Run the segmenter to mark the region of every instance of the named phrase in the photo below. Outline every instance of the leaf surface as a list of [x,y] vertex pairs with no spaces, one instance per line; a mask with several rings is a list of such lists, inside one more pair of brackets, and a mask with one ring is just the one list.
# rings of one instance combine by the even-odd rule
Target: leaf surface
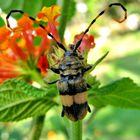
[[1,85],[0,86],[0,121],[16,121],[24,119],[29,117],[33,117],[43,115],[52,107],[58,103],[54,102],[52,97],[56,96],[56,94],[53,95],[52,91],[57,91],[52,88],[51,91],[48,87],[48,90],[43,89],[39,89],[34,87],[26,82],[15,79],[12,79],[5,82]]
[[113,83],[102,87],[94,90],[95,89],[90,89],[89,92],[89,102],[97,108],[99,108],[107,105],[111,105],[115,107],[126,108],[131,108],[140,109],[140,87],[135,84],[131,79],[127,78],[123,78],[123,79],[113,82]]

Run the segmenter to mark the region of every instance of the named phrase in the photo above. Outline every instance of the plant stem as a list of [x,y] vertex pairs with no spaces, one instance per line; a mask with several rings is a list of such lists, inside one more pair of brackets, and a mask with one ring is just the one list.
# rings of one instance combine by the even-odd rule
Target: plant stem
[[30,133],[29,140],[39,140],[40,138],[41,133],[42,131],[45,118],[45,115],[41,116],[38,117],[34,118],[33,119],[32,128]]
[[71,131],[70,140],[82,140],[82,121],[72,122],[71,120]]
[[62,14],[60,19],[59,28],[59,33],[61,41],[65,40],[64,39],[64,34],[66,26],[68,19],[67,21],[69,13],[69,9],[71,5],[71,1],[73,0],[63,0],[62,10]]

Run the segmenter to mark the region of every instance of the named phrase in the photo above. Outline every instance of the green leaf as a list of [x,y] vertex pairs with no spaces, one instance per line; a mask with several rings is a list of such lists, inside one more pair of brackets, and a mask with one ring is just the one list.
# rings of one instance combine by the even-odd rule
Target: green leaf
[[94,89],[90,89],[89,92],[89,102],[97,108],[99,108],[107,105],[111,105],[115,107],[127,108],[131,108],[140,109],[140,87],[137,86],[131,79],[127,78],[123,78],[123,79],[116,81],[111,84],[107,85],[95,90]]
[[57,0],[43,0],[43,6],[45,6],[49,7],[56,4]]
[[2,20],[4,19],[0,17],[0,27],[4,26],[5,24],[4,20]]
[[3,10],[7,12],[7,14],[10,10],[14,9],[18,9],[22,10],[32,16],[35,16],[40,9],[42,8],[43,4],[42,0],[40,0],[36,2],[33,0],[28,0],[30,1],[24,0],[9,0],[5,2],[6,1],[2,0],[0,1],[0,5],[2,9]]
[[35,0],[25,0],[24,3],[24,4],[23,8],[25,12],[32,16],[34,16],[39,12],[42,7],[42,0],[38,0],[36,3]]
[[39,89],[34,87],[23,81],[21,81],[16,79],[12,79],[5,82],[1,85],[0,86],[0,121],[16,121],[24,119],[29,117],[33,117],[42,115],[46,114],[46,113],[49,109],[55,105],[58,105],[51,99],[53,99],[52,97],[53,93],[51,92],[53,88],[50,90],[51,89],[47,88],[49,90],[43,89]]
[[41,44],[42,38],[41,36],[37,36],[36,38],[35,36],[33,41],[36,46],[39,46]]
[[[50,85],[48,89],[48,87],[43,89],[38,88],[34,87],[31,85],[21,80],[17,79],[11,79],[6,81],[1,85],[0,86],[0,92],[3,93],[22,92],[23,94],[35,97],[42,97],[47,96],[49,95],[50,97],[50,93],[53,97],[53,95],[56,96],[57,92],[57,90],[55,86],[56,85]],[[52,92],[53,90],[53,94]]]
[[[22,97],[21,93],[19,93],[20,98],[16,95],[12,95],[11,93],[11,97],[9,94],[8,96],[14,99],[14,98],[17,99],[10,102],[2,104],[4,105],[2,106],[0,106],[0,121],[18,121],[29,117],[33,117],[42,115],[46,114],[47,111],[55,105],[56,105],[56,103],[52,101],[47,98],[35,98],[27,97],[29,98]],[[19,99],[18,101],[17,98],[19,98]],[[1,99],[2,97],[0,96]],[[6,98],[5,96],[4,99]],[[2,99],[0,100],[1,101]]]
[[61,41],[65,40],[64,39],[64,35],[66,26],[68,22],[69,20],[70,22],[70,20],[75,13],[75,6],[76,4],[74,0],[68,0],[70,1],[63,0],[62,4],[63,2],[62,9],[60,19],[59,29],[59,33]]
[[68,21],[70,21],[75,14],[76,10],[76,2],[73,0],[71,0],[70,7],[69,8]]
[[[11,10],[17,9],[21,9],[22,11],[23,8],[24,0],[12,0],[11,4],[10,2],[9,4],[4,10],[3,8],[1,9],[7,12],[7,13]],[[10,0],[8,0],[8,1],[9,1]]]
[[12,3],[14,0],[10,0],[4,1],[6,0],[0,0],[0,8],[3,10],[7,9]]
[[104,58],[108,55],[109,52],[107,52],[97,60],[94,64],[93,66],[92,64],[92,69],[90,71],[94,70],[97,65],[101,62],[102,62]]

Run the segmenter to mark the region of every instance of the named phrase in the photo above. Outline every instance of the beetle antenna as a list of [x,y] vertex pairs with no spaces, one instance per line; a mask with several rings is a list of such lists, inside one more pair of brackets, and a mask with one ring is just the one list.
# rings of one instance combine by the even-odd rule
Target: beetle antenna
[[30,16],[29,16],[21,10],[11,10],[6,17],[6,20],[8,28],[10,28],[12,30],[11,26],[10,25],[8,20],[12,13],[19,13],[28,17],[30,18],[28,19],[30,19],[36,23],[43,29],[47,32],[48,36],[49,36],[55,41],[58,46],[66,52],[66,49],[62,43],[58,42],[54,36],[50,33],[49,33],[45,27],[45,26],[40,23],[34,18]]
[[108,5],[106,9],[102,11],[95,17],[87,28],[83,33],[82,37],[81,38],[75,45],[75,47],[73,51],[76,51],[78,47],[79,47],[81,43],[83,38],[87,32],[88,32],[90,28],[96,21],[96,20],[106,12],[113,6],[120,6],[124,12],[124,18],[120,20],[116,19],[113,19],[116,21],[120,23],[121,23],[127,19],[127,9],[120,3],[112,3]]

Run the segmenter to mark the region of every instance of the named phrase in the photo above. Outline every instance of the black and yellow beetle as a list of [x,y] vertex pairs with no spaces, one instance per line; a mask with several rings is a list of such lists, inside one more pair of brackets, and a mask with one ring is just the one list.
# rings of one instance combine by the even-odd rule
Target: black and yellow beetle
[[[30,19],[38,23],[40,27],[44,29],[51,38],[55,41],[58,46],[59,47],[64,50],[64,55],[60,63],[59,64],[58,68],[51,67],[50,69],[55,73],[60,75],[60,79],[52,82],[50,82],[50,84],[57,83],[58,89],[60,93],[60,96],[63,107],[61,116],[63,117],[65,114],[70,120],[75,121],[80,120],[84,118],[86,116],[87,112],[91,112],[90,108],[87,101],[87,95],[86,90],[87,92],[88,85],[84,79],[84,73],[91,69],[93,65],[89,65],[85,63],[84,59],[81,55],[77,50],[81,43],[83,38],[90,28],[96,21],[100,16],[104,14],[107,10],[113,6],[120,6],[124,11],[124,18],[121,20],[115,20],[120,23],[124,21],[127,17],[127,11],[125,7],[122,4],[118,3],[112,3],[104,10],[99,13],[92,21],[88,27],[84,32],[81,38],[77,43],[73,44],[70,48],[72,48],[71,50],[67,50],[62,43],[58,42],[53,35],[46,30],[45,26],[39,23],[35,20],[35,18],[29,16]],[[24,14],[24,12],[20,10],[11,10],[7,16],[6,18],[8,27],[11,28],[8,21],[9,16],[13,13],[19,12],[18,13]]]

